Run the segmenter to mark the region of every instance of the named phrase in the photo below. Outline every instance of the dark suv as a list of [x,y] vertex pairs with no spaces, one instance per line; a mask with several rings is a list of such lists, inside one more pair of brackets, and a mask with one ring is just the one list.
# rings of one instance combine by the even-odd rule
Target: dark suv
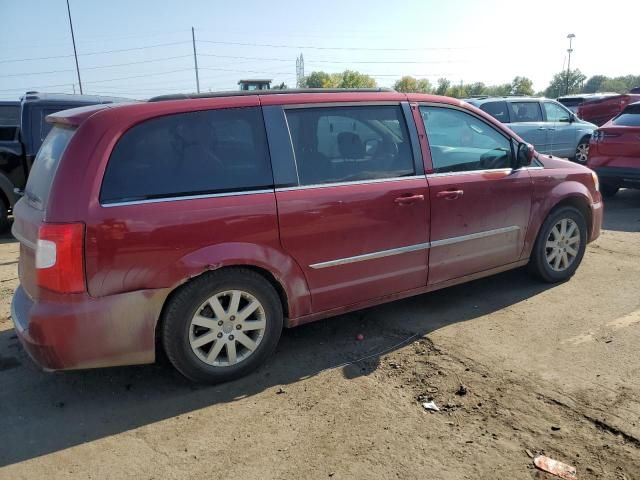
[[510,130],[480,110],[452,98],[381,91],[301,92],[166,97],[136,104],[88,107],[60,112],[48,117],[53,127],[38,154],[23,197],[16,205],[13,233],[20,242],[19,286],[12,301],[12,316],[18,336],[37,363],[48,369],[71,369],[154,362],[157,339],[177,369],[192,380],[213,382],[236,378],[261,365],[276,346],[283,328],[446,287],[525,265],[543,281],[554,282],[570,279],[580,264],[587,243],[599,236],[603,209],[596,175],[584,166],[548,156],[541,157]]
[[49,115],[58,111],[89,105],[110,103],[127,99],[108,97],[81,95],[49,94],[34,92],[28,92],[22,97],[20,102],[0,102],[0,231],[6,230],[9,225],[8,216],[19,196],[15,191],[24,189],[34,159],[42,143],[53,126],[44,120]]

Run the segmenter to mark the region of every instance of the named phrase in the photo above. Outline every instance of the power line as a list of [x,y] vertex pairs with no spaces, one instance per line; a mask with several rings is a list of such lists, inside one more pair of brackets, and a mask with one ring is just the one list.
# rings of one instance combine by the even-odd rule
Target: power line
[[444,47],[400,48],[382,48],[360,47],[325,47],[309,45],[291,45],[269,44],[234,42],[223,41],[203,40],[201,38],[200,42],[215,44],[258,47],[281,48],[309,49],[320,50],[336,50],[359,51],[422,51],[445,50],[460,50],[480,48],[481,47]]
[[[182,41],[178,42],[172,42],[160,44],[122,49],[119,49],[103,51],[90,52],[79,54],[79,56],[85,56],[106,54],[139,50],[169,46],[182,44],[191,43],[190,41]],[[37,57],[22,59],[18,59],[0,60],[0,63],[9,63],[29,61],[42,60],[65,58],[73,57],[73,55],[59,55],[57,56],[41,57]]]
[[[113,64],[97,66],[87,67],[83,67],[83,70],[91,70],[125,66],[133,65],[150,63],[169,60],[189,57],[192,55],[180,55],[178,56],[166,57],[162,58],[130,62],[117,64]],[[25,76],[41,75],[46,74],[57,73],[70,72],[75,70],[69,69],[59,70],[39,72],[26,72],[15,74],[4,75],[0,76],[2,78]]]
[[[415,60],[399,61],[382,61],[378,60],[366,61],[345,61],[320,59],[318,60],[307,60],[307,63],[340,64],[441,64],[466,63],[463,61],[453,61],[449,60],[439,61],[419,61]],[[235,56],[229,55],[222,55],[203,53],[199,53],[198,56],[204,56],[220,58],[240,59],[266,61],[271,61],[292,62],[291,58],[256,57]]]

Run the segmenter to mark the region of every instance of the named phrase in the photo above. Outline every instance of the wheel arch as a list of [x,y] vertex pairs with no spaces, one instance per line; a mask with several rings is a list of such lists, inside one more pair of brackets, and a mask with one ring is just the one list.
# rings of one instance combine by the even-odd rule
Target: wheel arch
[[[593,226],[593,217],[590,205],[590,198],[587,192],[580,189],[575,189],[563,194],[562,196],[556,194],[556,192],[552,192],[547,196],[548,200],[539,208],[538,213],[535,217],[535,229],[530,227],[530,235],[526,241],[524,253],[522,258],[529,258],[544,222],[552,213],[563,207],[568,206],[576,208],[584,217],[587,224],[587,234],[590,238]],[[577,184],[582,186],[586,191],[585,185]]]

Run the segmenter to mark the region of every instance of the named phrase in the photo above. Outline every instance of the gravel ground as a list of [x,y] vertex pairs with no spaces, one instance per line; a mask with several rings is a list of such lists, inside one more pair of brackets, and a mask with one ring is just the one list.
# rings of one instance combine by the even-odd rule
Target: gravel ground
[[[520,270],[286,331],[275,357],[252,376],[224,385],[208,387],[192,386],[161,361],[158,365],[50,374],[38,371],[21,349],[8,319],[10,298],[16,285],[18,245],[7,236],[0,239],[0,479],[67,478],[206,479],[241,478],[279,479],[302,478],[427,478],[450,479],[504,478],[515,479],[552,478],[533,469],[531,455],[541,452],[577,467],[578,479],[640,479],[640,191],[623,191],[605,205],[605,229],[600,239],[589,247],[581,268],[569,283],[551,286],[536,282]],[[427,413],[418,402],[431,397],[442,411]],[[354,340],[362,332],[364,341]]]

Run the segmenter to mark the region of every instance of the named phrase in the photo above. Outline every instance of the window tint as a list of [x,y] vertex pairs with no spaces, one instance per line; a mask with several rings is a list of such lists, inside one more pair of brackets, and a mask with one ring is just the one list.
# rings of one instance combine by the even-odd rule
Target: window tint
[[539,102],[511,102],[512,111],[511,120],[512,123],[523,122],[537,122],[542,121],[542,115]]
[[420,111],[424,121],[435,173],[507,168],[511,167],[512,150],[510,140],[483,121],[469,114],[456,109],[437,107],[420,107]]
[[567,111],[556,104],[549,102],[544,102],[544,106],[547,119],[548,122],[569,122],[570,116]]
[[33,164],[26,186],[26,197],[30,204],[39,209],[43,209],[46,205],[50,189],[61,158],[65,150],[75,131],[74,129],[57,126],[52,126],[50,132],[39,149]]
[[104,176],[100,201],[106,203],[131,200],[251,190],[272,187],[273,182],[262,117],[258,108],[238,108],[177,114],[149,120],[134,127],[124,134],[113,150]]
[[502,101],[492,102],[485,103],[480,106],[480,109],[484,111],[503,123],[509,123],[510,120],[506,102]]
[[400,106],[364,106],[362,107],[337,107],[290,109],[286,113],[296,158],[300,185],[305,185],[406,176],[414,174],[414,164],[407,129]]
[[612,123],[616,125],[627,126],[640,126],[640,105],[633,105],[627,107],[621,114],[613,119]]

